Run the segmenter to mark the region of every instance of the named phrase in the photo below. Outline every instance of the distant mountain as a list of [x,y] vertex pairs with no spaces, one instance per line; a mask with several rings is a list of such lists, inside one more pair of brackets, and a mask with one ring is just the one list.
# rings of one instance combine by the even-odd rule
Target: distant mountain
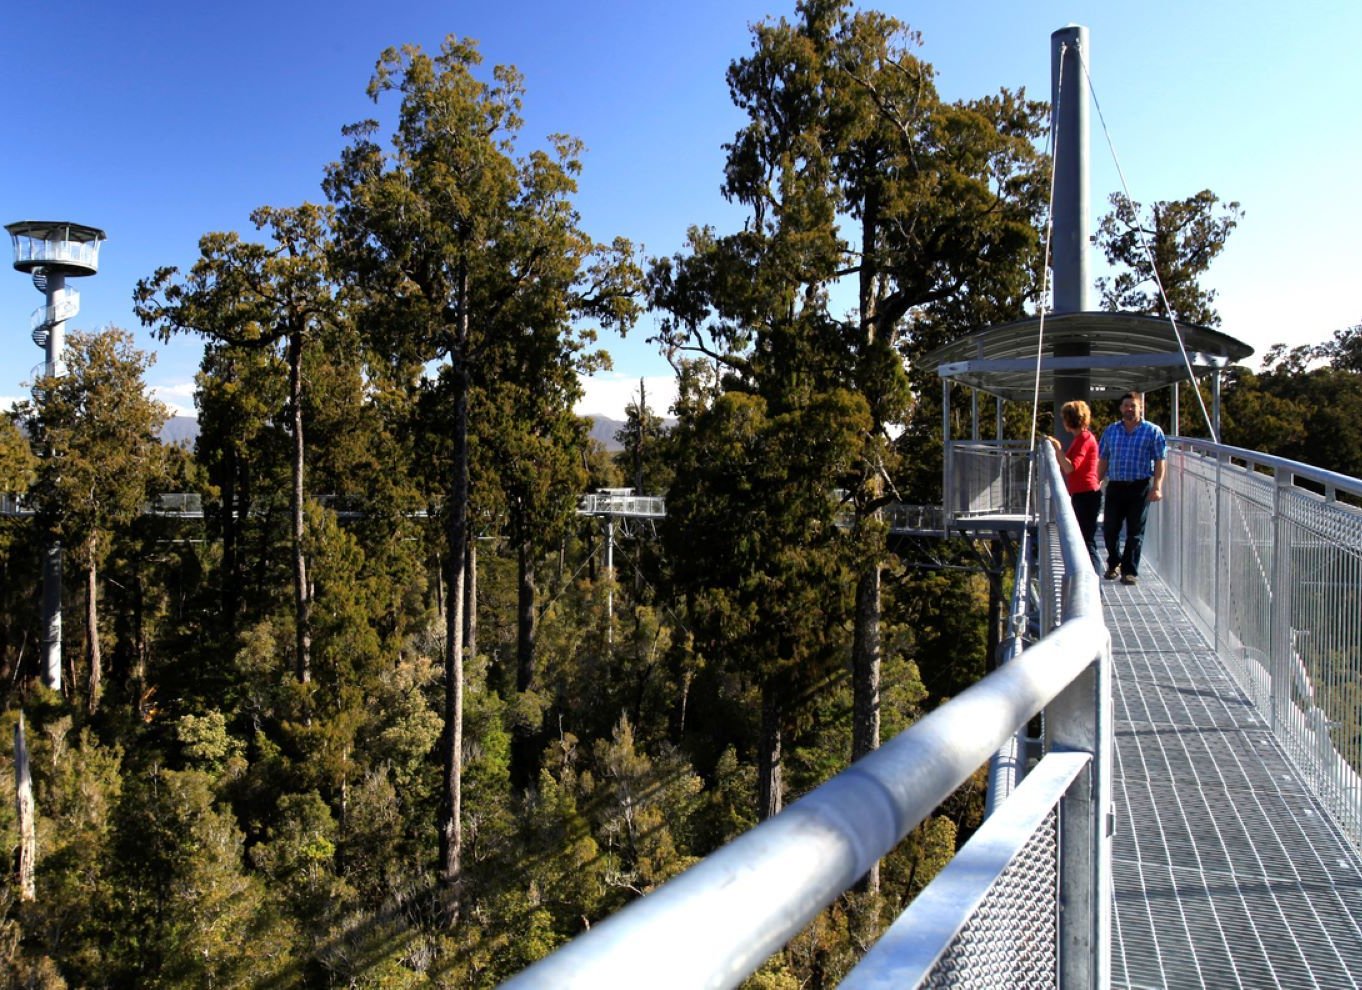
[[586,417],[592,420],[591,437],[602,443],[607,451],[614,452],[622,450],[622,446],[615,438],[615,434],[625,425],[625,421],[598,415],[589,415]]
[[196,416],[174,415],[167,420],[161,431],[161,441],[165,444],[193,447],[199,434],[199,424]]

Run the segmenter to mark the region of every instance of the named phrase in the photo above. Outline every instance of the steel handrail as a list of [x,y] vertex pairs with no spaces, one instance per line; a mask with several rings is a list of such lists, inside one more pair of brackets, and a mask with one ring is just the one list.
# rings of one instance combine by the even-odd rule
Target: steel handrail
[[1199,452],[1209,457],[1226,457],[1244,461],[1255,466],[1270,468],[1274,473],[1283,472],[1296,479],[1305,479],[1323,486],[1327,492],[1341,490],[1362,498],[1362,480],[1357,478],[1274,455],[1195,438],[1174,437],[1168,441],[1176,447]]
[[[1082,746],[1083,732],[1110,733],[1100,700],[1097,711],[1075,718],[1074,711],[1089,706],[1092,684],[1104,687],[1103,658],[1109,658],[1109,637],[1102,621],[1096,579],[1066,496],[1051,494],[1058,534],[1073,577],[1064,581],[1065,621],[1058,629],[828,782],[646,896],[634,902],[504,984],[507,988],[633,987],[648,973],[664,973],[669,986],[730,987],[738,984],[805,927],[825,907],[855,883],[995,752],[1016,729],[1063,695],[1066,699],[1051,726],[1050,744],[1057,751],[1093,751],[1099,761],[1107,756],[1102,745]],[[1101,927],[1110,894],[1102,892],[1102,853],[1083,861],[1095,872],[1075,879],[1086,890],[1074,912],[1074,923]],[[1095,837],[1105,824],[1104,772],[1075,800],[1099,809],[1102,823],[1074,819],[1073,828]],[[1086,971],[1103,972],[1104,947]],[[1051,452],[1051,487],[1059,469]],[[1095,940],[1085,931],[1081,940],[1089,945]]]

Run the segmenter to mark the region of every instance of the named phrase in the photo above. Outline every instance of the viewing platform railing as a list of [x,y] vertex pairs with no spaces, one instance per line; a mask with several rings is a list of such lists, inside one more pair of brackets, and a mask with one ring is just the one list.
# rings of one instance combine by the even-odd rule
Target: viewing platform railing
[[687,987],[735,987],[849,888],[1037,713],[1045,711],[1046,755],[852,972],[842,986],[1102,986],[1108,984],[1110,913],[1110,641],[1100,613],[1099,591],[1051,448],[1041,445],[1037,535],[1040,558],[1060,561],[1039,571],[1050,585],[1039,597],[1055,604],[1054,629],[1033,646],[829,781],[669,882],[594,927],[504,984],[513,988],[631,987],[658,982]]
[[1362,603],[1362,481],[1273,456],[1198,440],[1170,439],[1164,500],[1151,510],[1144,553],[1227,664],[1233,676],[1269,722],[1274,733],[1357,846],[1362,841]]
[[1027,512],[1027,479],[1030,457],[1028,444],[1023,441],[952,441],[946,445],[946,463],[944,485],[944,504],[949,524],[953,525],[971,518],[983,516],[1025,516]]

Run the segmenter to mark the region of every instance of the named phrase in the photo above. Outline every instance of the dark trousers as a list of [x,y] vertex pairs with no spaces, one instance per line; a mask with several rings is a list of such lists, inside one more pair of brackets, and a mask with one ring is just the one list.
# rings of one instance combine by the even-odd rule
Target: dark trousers
[[[1142,546],[1149,505],[1150,478],[1131,482],[1108,481],[1105,499],[1104,530],[1108,569],[1119,565],[1123,574],[1138,575]],[[1124,525],[1126,537],[1123,551],[1120,542],[1121,530]]]
[[1101,489],[1088,492],[1075,493],[1071,495],[1071,501],[1084,543],[1087,548],[1095,571],[1100,574],[1102,570],[1096,539],[1097,527],[1102,498]]

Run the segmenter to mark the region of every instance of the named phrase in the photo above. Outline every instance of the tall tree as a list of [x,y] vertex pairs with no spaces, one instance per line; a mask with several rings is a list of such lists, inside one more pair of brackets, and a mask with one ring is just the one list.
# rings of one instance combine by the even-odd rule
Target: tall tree
[[338,260],[366,295],[371,345],[391,355],[390,364],[415,371],[434,359],[448,362],[442,373],[448,387],[444,429],[450,443],[443,497],[448,583],[445,648],[444,771],[439,827],[441,882],[449,921],[458,915],[462,848],[461,803],[464,585],[470,497],[470,398],[490,352],[520,338],[526,348],[561,339],[572,316],[591,315],[607,326],[626,327],[635,312],[631,250],[625,241],[602,249],[581,232],[572,205],[580,143],[560,135],[547,148],[516,158],[522,91],[521,75],[512,67],[495,67],[490,82],[477,76],[481,57],[472,42],[449,37],[434,57],[413,46],[383,52],[367,91],[376,103],[388,92],[401,96],[396,125],[388,152],[377,143],[378,122],[370,120],[345,129],[352,142],[328,171],[324,186],[338,210]]
[[1244,214],[1238,202],[1223,203],[1211,190],[1204,190],[1182,200],[1155,202],[1146,214],[1140,204],[1117,192],[1110,195],[1112,210],[1100,220],[1095,240],[1109,262],[1120,269],[1114,277],[1097,279],[1104,309],[1169,316],[1159,293],[1160,282],[1176,320],[1204,326],[1217,327],[1221,320],[1214,307],[1215,291],[1203,287],[1200,282]]
[[1265,353],[1261,372],[1255,373],[1241,367],[1232,369],[1224,393],[1224,438],[1227,443],[1282,456],[1355,477],[1362,476],[1362,370],[1356,369],[1349,345],[1356,340],[1352,331],[1340,330],[1330,340],[1318,345],[1300,345],[1289,349],[1279,343]]
[[96,333],[70,332],[67,338],[67,370],[65,376],[40,378],[34,387],[46,393],[43,404],[21,403],[20,415],[31,436],[46,452],[30,494],[40,518],[74,559],[85,575],[86,621],[87,705],[91,713],[97,708],[102,687],[102,666],[98,620],[98,571],[108,553],[115,530],[131,521],[139,512],[150,484],[163,466],[159,432],[168,415],[164,405],[148,397],[142,375],[154,358],[134,348],[131,333],[112,327]]
[[757,816],[762,819],[780,812],[783,802],[783,760],[789,733],[807,713],[809,698],[835,675],[842,641],[839,631],[848,618],[847,573],[831,485],[847,469],[870,418],[860,398],[846,391],[823,393],[798,406],[775,413],[764,397],[732,389],[696,415],[684,414],[677,428],[677,479],[669,494],[664,536],[673,567],[673,579],[687,603],[688,626],[704,661],[744,686],[756,724],[750,739],[739,740],[757,750]]
[[671,472],[667,461],[664,442],[666,430],[663,418],[649,405],[645,380],[640,378],[637,396],[630,399],[625,408],[625,422],[615,434],[615,439],[621,446],[620,458],[636,494],[665,493],[670,486]]
[[33,454],[29,440],[19,429],[12,414],[0,415],[0,494],[13,495],[24,493],[32,480],[37,461]]
[[1313,356],[1327,361],[1335,370],[1362,373],[1362,324],[1356,324],[1336,331],[1331,339],[1313,349]]
[[[479,446],[486,451],[495,475],[505,513],[506,532],[516,559],[516,692],[527,692],[536,685],[538,620],[541,608],[537,567],[540,557],[558,545],[587,481],[582,454],[589,438],[588,422],[572,413],[572,406],[580,391],[572,364],[557,362],[532,374],[517,374],[510,367],[494,388],[480,389]],[[512,745],[511,779],[519,788],[530,785],[538,773],[539,735],[528,726],[518,726]]]
[[311,678],[312,602],[305,551],[305,455],[303,366],[306,341],[338,321],[338,308],[327,266],[326,244],[331,220],[329,207],[304,204],[293,209],[259,208],[250,215],[254,226],[269,233],[273,244],[243,242],[236,233],[211,233],[200,239],[200,257],[186,277],[179,278],[176,268],[163,268],[137,284],[137,315],[166,341],[175,333],[191,331],[238,350],[265,350],[283,344],[288,372],[288,416],[292,445],[290,497],[295,631],[295,674],[303,684]]
[[[8,674],[23,656],[31,608],[21,607],[13,597],[24,584],[12,580],[12,575],[26,570],[19,558],[24,550],[33,545],[35,536],[25,520],[9,517],[0,519],[0,588],[9,589],[11,598],[6,607],[0,608],[0,678],[8,679]],[[13,411],[0,416],[0,496],[12,505],[31,485],[38,462],[33,453],[29,438],[19,428]]]
[[[660,337],[670,351],[699,351],[727,368],[728,378],[779,402],[808,390],[850,389],[868,405],[871,419],[839,484],[855,509],[856,612],[852,664],[855,709],[852,754],[856,758],[879,745],[880,577],[888,552],[878,510],[898,494],[895,479],[902,469],[891,433],[911,416],[912,399],[905,364],[977,316],[1019,316],[1031,283],[1047,170],[1032,142],[1040,134],[1044,106],[1007,90],[976,100],[945,103],[936,94],[931,66],[913,54],[920,38],[896,20],[876,12],[857,12],[844,0],[803,0],[793,24],[783,19],[753,27],[753,52],[729,69],[730,92],[749,120],[728,146],[724,192],[749,210],[743,232],[725,237],[693,230],[689,253],[654,265],[654,302],[667,312]],[[847,295],[855,300],[844,317],[833,309]]]

